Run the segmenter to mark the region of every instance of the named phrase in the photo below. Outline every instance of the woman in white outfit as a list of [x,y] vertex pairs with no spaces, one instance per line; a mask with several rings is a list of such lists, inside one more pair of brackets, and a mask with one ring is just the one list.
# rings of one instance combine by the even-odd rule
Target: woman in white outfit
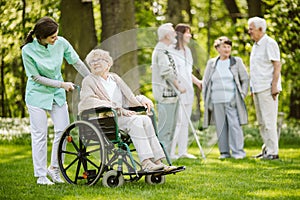
[[[79,57],[69,42],[64,38],[58,35],[59,26],[52,18],[44,17],[37,21],[33,29],[28,34],[22,49],[22,59],[27,77],[25,99],[30,119],[32,155],[34,170],[34,176],[37,177],[37,184],[46,185],[51,185],[64,182],[61,178],[58,163],[57,152],[59,141],[64,130],[69,124],[69,119],[68,106],[66,100],[66,92],[73,90],[75,85],[71,82],[64,82],[62,74],[62,65],[64,59],[76,69],[83,77],[90,73],[88,69]],[[47,120],[48,118],[47,113],[49,113],[54,125],[54,136],[50,164],[47,170],[47,137],[48,131]],[[47,178],[47,175],[51,177],[52,181]]]
[[[191,35],[191,29],[189,25],[183,24],[179,24],[174,28],[177,33],[177,42],[175,47],[173,51],[175,63],[178,71],[178,76],[180,84],[182,87],[186,88],[186,93],[180,94],[180,103],[178,111],[178,115],[176,127],[171,149],[171,159],[184,158],[190,158],[195,159],[195,156],[187,152],[188,141],[189,119],[191,115],[192,111],[192,107],[194,99],[194,95],[193,82],[201,90],[201,81],[192,74],[193,60],[191,51],[188,45],[190,41]],[[176,149],[178,146],[178,155],[176,155]]]

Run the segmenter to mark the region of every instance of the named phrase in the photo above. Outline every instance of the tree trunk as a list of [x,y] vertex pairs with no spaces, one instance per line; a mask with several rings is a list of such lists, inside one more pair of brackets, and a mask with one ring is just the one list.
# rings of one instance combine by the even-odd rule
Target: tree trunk
[[136,88],[138,94],[139,82],[139,72],[137,66],[137,39],[135,27],[135,11],[134,0],[100,0],[101,10],[102,29],[101,36],[101,43],[100,48],[109,51],[114,61],[114,64],[110,70],[119,74],[134,92]]
[[[68,40],[83,61],[88,53],[97,45],[97,40],[94,22],[93,7],[92,2],[83,2],[80,0],[61,0],[61,16],[60,23],[61,27],[60,34]],[[73,66],[66,64],[64,72],[65,80],[74,82],[76,84],[80,84],[82,79],[81,75],[75,70]],[[73,111],[73,113],[77,113],[77,108],[78,98],[71,95],[75,95],[77,91],[73,91],[73,93],[68,93],[67,97],[70,111]]]
[[238,8],[235,0],[224,0],[224,2],[230,14],[231,18],[234,23],[236,23],[236,19],[241,17],[241,14]]
[[[26,76],[25,69],[23,66],[21,69],[21,86],[20,84],[21,89],[22,99],[25,100],[26,83]],[[25,25],[26,19],[25,21],[26,9],[26,0],[22,0],[23,5],[22,12],[22,28],[24,33],[25,33],[26,28]],[[22,103],[20,110],[21,108],[21,116],[22,118],[25,117],[26,113],[25,112],[25,104],[23,100]],[[25,35],[25,34],[22,35],[26,36]]]
[[[191,7],[190,0],[168,0],[167,17],[167,21],[172,23],[175,25],[179,23],[187,23],[192,24],[192,16],[191,11],[190,13]],[[185,11],[188,18],[184,17],[182,13],[182,11]]]
[[261,0],[247,0],[248,8],[248,17],[250,18],[255,16],[262,17],[263,17],[261,6],[262,3]]
[[290,109],[289,118],[300,119],[300,95],[299,93],[300,89],[298,85],[298,88],[294,88],[291,90],[290,99]]
[[0,72],[1,80],[1,89],[0,87],[1,95],[1,100],[0,98],[1,106],[1,111],[0,116],[3,117],[7,117],[7,115],[5,103],[5,89],[4,74],[5,76],[4,71],[4,65],[5,67],[4,61],[4,57],[2,55],[4,55],[5,51],[5,49],[1,49],[1,73]]

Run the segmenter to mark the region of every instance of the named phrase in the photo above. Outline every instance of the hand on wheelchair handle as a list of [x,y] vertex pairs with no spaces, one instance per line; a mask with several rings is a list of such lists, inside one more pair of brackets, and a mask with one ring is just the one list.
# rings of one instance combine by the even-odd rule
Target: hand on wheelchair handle
[[65,89],[67,92],[74,90],[75,89],[74,85],[75,87],[74,83],[70,82],[61,82],[61,88]]
[[153,105],[152,101],[147,102],[147,101],[143,102],[142,104],[145,108],[146,110],[147,108],[146,112],[149,113],[151,112],[151,107],[152,109]]

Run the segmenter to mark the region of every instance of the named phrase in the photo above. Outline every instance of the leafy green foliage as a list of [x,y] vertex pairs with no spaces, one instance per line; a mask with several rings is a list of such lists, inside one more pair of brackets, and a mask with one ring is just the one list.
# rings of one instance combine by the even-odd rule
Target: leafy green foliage
[[[298,77],[300,77],[299,63],[300,63],[299,33],[300,31],[300,9],[298,0],[283,0],[279,2],[272,0],[264,0],[270,8],[266,10],[265,17],[269,25],[269,32],[273,35],[275,40],[278,41],[279,46],[281,51],[282,65],[283,92],[282,99],[284,105],[281,104],[281,109],[288,113],[289,113],[289,117],[300,118],[300,96],[298,91],[300,90],[300,81]],[[287,108],[285,105],[291,105]]]
[[25,5],[20,1],[13,0],[15,1],[1,1],[1,16],[0,21],[1,27],[0,31],[1,35],[1,69],[2,67],[1,79],[4,79],[4,85],[0,89],[4,92],[5,96],[0,102],[6,106],[0,108],[0,115],[10,117],[25,117],[25,105],[24,98],[26,79],[25,71],[22,65],[20,48],[27,34],[33,27],[36,21],[41,17],[47,15],[52,17],[57,21],[59,15],[58,4],[59,2],[54,0],[44,1],[27,0]]
[[[0,116],[17,117],[23,117],[27,116],[24,100],[26,77],[21,61],[21,52],[19,48],[23,42],[26,35],[40,17],[47,15],[52,17],[59,22],[60,15],[59,1],[53,0],[44,1],[26,0],[26,5],[21,4],[24,1],[16,0],[6,1],[1,1],[1,16],[0,20],[1,26],[1,70],[3,71],[1,79],[5,79],[3,85],[0,89],[1,93],[5,94],[1,99]],[[211,10],[211,18],[209,18],[209,5],[208,1],[201,1],[191,0],[192,28],[193,38],[195,42],[190,45],[194,48],[196,46],[197,50],[194,56],[194,71],[200,78],[204,71],[207,59],[218,54],[212,46],[213,41],[221,35],[225,35],[232,39],[233,43],[232,55],[241,57],[247,67],[249,64],[249,57],[251,50],[252,42],[247,32],[247,1],[236,1],[242,15],[234,25],[223,1],[212,1]],[[268,34],[279,42],[283,64],[282,71],[283,91],[280,95],[280,101],[279,110],[285,112],[287,117],[297,117],[300,103],[300,98],[298,90],[300,90],[299,69],[300,54],[299,41],[299,21],[300,23],[298,0],[284,0],[279,2],[275,0],[263,0],[264,16],[267,20],[268,26]],[[161,24],[166,22],[166,17],[168,0],[158,0],[154,1],[146,0],[144,1],[135,1],[135,12],[136,28],[141,29],[150,27],[155,29]],[[140,81],[141,88],[139,92],[146,95],[151,98],[152,94],[149,76],[150,76],[151,55],[153,46],[138,48],[138,66],[141,74]],[[98,39],[100,42],[101,24],[100,7],[99,2],[94,3],[94,13]],[[255,121],[255,111],[251,97],[246,97],[246,103],[248,108],[250,121]],[[156,39],[155,35],[150,37],[146,34],[138,33],[138,42],[142,41],[144,36],[145,43],[149,42],[156,43]],[[210,37],[208,41],[208,30]],[[188,15],[183,12],[182,15]],[[184,23],[190,23],[185,20]],[[182,19],[186,20],[187,16]]]

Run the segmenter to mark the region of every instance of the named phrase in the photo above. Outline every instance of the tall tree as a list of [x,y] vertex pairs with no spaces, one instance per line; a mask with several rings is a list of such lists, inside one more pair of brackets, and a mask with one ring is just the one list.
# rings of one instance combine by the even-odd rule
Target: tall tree
[[267,8],[265,17],[268,24],[272,24],[268,29],[268,34],[272,35],[277,42],[278,40],[279,47],[281,51],[282,65],[283,91],[280,95],[281,102],[284,102],[285,105],[289,105],[289,109],[285,108],[281,105],[280,107],[281,111],[288,113],[288,118],[300,119],[300,79],[299,81],[300,74],[299,70],[300,56],[299,34],[300,30],[299,22],[300,16],[300,9],[298,0],[282,0],[279,5],[276,1],[265,1]]
[[[85,2],[78,0],[61,0],[60,9],[61,7],[61,15],[60,22],[61,26],[60,35],[64,36],[72,45],[83,61],[90,50],[96,47],[97,43],[93,11],[93,6],[91,1]],[[81,80],[81,77],[73,67],[67,64],[65,66],[64,74],[66,80],[74,82],[78,84]],[[68,102],[75,101],[75,98],[71,99],[71,94],[68,94]],[[77,106],[73,106],[73,110],[71,106],[70,109],[75,113],[77,110]],[[75,105],[78,102],[74,102]]]
[[234,23],[236,23],[236,19],[241,17],[241,14],[235,0],[224,0],[224,2],[230,14],[231,18]]
[[[101,36],[101,48],[109,51],[114,61],[114,65],[112,66],[111,71],[117,72],[121,76],[125,74],[131,74],[130,79],[125,80],[128,85],[134,90],[139,87],[138,79],[139,81],[139,73],[137,67],[137,47],[136,40],[135,21],[135,11],[134,0],[100,0],[101,12],[102,29]],[[132,77],[136,77],[133,79]]]
[[191,5],[190,0],[168,0],[167,11],[167,21],[168,21],[174,24],[182,23],[184,23],[182,22],[191,24],[192,22]]
[[[193,22],[193,16],[191,10],[191,1],[189,0],[168,0],[167,9],[167,21],[172,23],[175,25],[179,23],[186,23],[190,25],[192,28]],[[201,79],[202,77],[199,66],[199,46],[193,41],[192,41],[189,46],[191,49],[194,63],[193,73],[197,78]],[[200,92],[197,87],[195,90],[197,101],[196,111],[197,115],[195,117],[193,113],[193,118],[197,119],[197,120],[201,117],[200,114],[200,103],[201,99],[200,96]]]
[[247,0],[248,8],[248,14],[249,18],[252,17],[256,16],[263,17],[262,10],[262,4],[261,0]]

